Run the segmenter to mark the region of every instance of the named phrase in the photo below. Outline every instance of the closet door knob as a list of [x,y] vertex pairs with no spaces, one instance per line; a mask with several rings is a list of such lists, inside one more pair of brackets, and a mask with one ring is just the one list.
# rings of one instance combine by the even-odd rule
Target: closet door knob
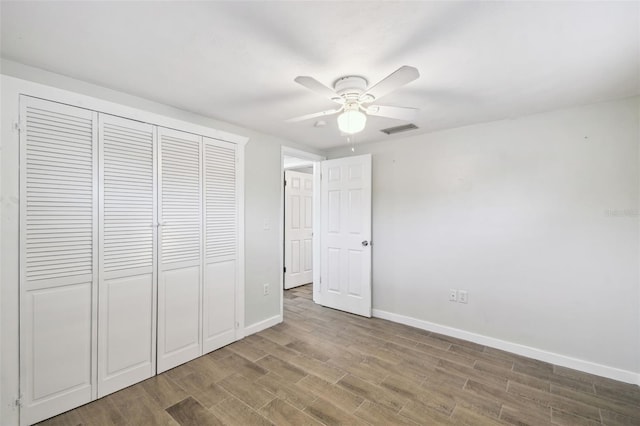
[[362,241],[362,246],[367,247],[369,244],[369,242],[365,240],[366,241]]

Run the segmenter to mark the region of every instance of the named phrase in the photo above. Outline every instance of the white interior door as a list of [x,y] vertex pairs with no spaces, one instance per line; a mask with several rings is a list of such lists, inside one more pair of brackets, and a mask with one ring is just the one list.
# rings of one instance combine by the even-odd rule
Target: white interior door
[[321,194],[321,254],[320,303],[325,306],[369,317],[371,315],[371,154],[322,161]]
[[236,333],[236,271],[238,243],[236,176],[237,166],[235,144],[219,141],[204,137],[203,141],[204,159],[204,217],[205,237],[204,252],[203,327],[203,353],[207,353],[235,341]]
[[20,198],[20,390],[22,394],[21,424],[32,424],[95,399],[96,355],[97,276],[98,183],[97,113],[82,109],[22,96],[20,100],[21,189]]
[[156,134],[154,126],[105,114],[99,114],[100,177],[100,219],[98,347],[98,398],[155,375],[156,323],[156,203],[155,144]]
[[159,222],[159,252],[157,373],[162,372],[202,355],[202,326],[201,321],[202,279],[201,275],[202,255],[202,199],[201,172],[202,168],[201,137],[194,134],[158,127],[159,151]]
[[285,263],[284,288],[288,289],[313,282],[313,257],[312,253],[313,219],[313,174],[285,170],[285,177]]

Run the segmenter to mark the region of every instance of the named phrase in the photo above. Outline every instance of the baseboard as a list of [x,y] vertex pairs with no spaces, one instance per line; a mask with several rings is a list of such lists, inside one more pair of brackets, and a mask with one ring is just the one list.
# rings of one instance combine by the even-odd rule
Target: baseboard
[[250,325],[245,327],[244,332],[244,337],[254,334],[271,327],[280,323],[283,321],[282,315],[278,315],[271,317],[256,323]]
[[452,337],[458,338],[505,351],[561,366],[604,377],[632,384],[640,385],[640,374],[563,355],[527,346],[498,339],[475,333],[422,320],[373,308],[372,313],[374,317],[380,318]]

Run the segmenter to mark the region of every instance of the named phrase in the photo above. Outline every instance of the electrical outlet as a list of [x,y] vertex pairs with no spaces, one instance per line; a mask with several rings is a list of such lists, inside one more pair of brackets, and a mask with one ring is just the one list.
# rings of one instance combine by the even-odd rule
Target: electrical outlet
[[269,295],[270,293],[270,284],[266,283],[265,283],[263,287],[263,292],[264,296]]
[[467,304],[468,302],[468,292],[464,290],[459,290],[458,293],[458,302],[461,303]]
[[457,300],[457,290],[455,289],[450,289],[449,300],[449,301],[454,302],[458,301]]

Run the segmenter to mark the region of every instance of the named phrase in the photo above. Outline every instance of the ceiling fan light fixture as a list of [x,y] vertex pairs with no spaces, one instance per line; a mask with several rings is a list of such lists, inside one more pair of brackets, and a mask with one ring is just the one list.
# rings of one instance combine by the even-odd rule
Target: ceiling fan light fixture
[[339,129],[344,133],[349,134],[353,134],[361,132],[364,128],[366,123],[366,115],[362,112],[357,109],[347,109],[341,114],[337,117],[338,125]]
[[371,87],[366,79],[360,76],[347,75],[335,81],[332,89],[324,85],[314,78],[309,76],[297,76],[294,81],[304,87],[340,105],[340,108],[304,115],[286,120],[289,124],[334,114],[340,114],[337,118],[337,123],[342,134],[351,135],[364,131],[368,115],[384,117],[408,122],[415,121],[418,110],[414,108],[378,105],[370,105],[383,96],[415,80],[420,76],[416,68],[408,66],[402,66],[395,71]]

